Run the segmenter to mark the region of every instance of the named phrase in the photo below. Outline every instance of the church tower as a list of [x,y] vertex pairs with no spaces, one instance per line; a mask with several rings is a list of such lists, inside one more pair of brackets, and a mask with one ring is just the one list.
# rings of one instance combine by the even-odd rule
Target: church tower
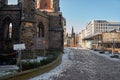
[[40,9],[42,11],[53,12],[54,11],[53,4],[53,0],[37,0],[37,9]]
[[35,0],[19,0],[19,4],[20,4],[22,9],[21,14],[22,14],[21,17],[21,42],[23,43],[27,43],[25,44],[27,49],[33,49],[34,47],[34,39],[33,39],[35,35],[35,26],[34,28],[35,20]]
[[72,34],[73,36],[74,32],[74,28],[72,27],[71,35]]
[[53,5],[55,13],[56,12],[60,11],[59,2],[61,1],[57,0],[53,0]]
[[30,21],[30,22],[34,20],[35,6],[35,0],[19,0],[19,4],[21,4],[22,12],[22,19],[21,17],[22,21],[24,20],[25,21]]

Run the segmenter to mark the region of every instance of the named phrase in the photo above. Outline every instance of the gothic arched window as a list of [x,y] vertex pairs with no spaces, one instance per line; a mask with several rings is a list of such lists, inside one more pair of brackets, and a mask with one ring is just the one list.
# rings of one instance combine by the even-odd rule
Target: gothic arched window
[[3,26],[5,27],[2,27],[3,31],[3,35],[4,39],[12,38],[12,34],[13,26],[11,21],[9,17],[7,17],[4,21]]
[[41,23],[40,23],[37,28],[37,33],[38,37],[44,37],[44,25]]
[[14,48],[12,47],[14,38],[13,37],[13,28],[14,24],[12,18],[11,18],[8,16],[4,18],[0,27],[0,50],[10,50]]
[[9,37],[10,38],[12,38],[12,27],[13,29],[12,23],[10,23],[9,28],[9,33],[8,31]]

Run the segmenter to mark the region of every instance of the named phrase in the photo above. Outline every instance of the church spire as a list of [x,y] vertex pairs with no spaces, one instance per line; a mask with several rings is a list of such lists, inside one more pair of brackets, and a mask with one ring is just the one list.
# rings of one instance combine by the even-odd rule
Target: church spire
[[72,25],[72,34],[74,34],[74,27]]

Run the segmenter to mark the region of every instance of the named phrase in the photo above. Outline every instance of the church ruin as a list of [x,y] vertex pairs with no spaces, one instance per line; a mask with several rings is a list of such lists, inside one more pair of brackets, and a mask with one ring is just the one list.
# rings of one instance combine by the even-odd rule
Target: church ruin
[[63,21],[64,20],[62,14],[62,12],[60,12],[59,1],[60,0],[15,0],[16,2],[16,4],[12,4],[8,3],[11,1],[7,0],[0,0],[0,52],[4,51],[13,50],[13,45],[15,44],[19,44],[24,43],[26,48],[26,50],[40,50],[44,48],[48,51],[54,50],[58,50],[63,51],[63,31],[64,33],[63,26],[64,26]]

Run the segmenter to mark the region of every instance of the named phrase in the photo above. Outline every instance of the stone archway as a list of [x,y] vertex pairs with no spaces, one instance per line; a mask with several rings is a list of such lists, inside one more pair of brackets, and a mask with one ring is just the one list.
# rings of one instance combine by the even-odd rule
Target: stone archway
[[2,21],[2,25],[0,27],[0,42],[1,46],[0,44],[0,50],[6,51],[7,50],[12,50],[13,49],[12,45],[13,47],[13,37],[12,39],[13,35],[12,37],[13,33],[12,35],[13,30],[12,32],[13,28],[13,23],[11,18],[9,17],[8,17],[4,18],[4,20]]

